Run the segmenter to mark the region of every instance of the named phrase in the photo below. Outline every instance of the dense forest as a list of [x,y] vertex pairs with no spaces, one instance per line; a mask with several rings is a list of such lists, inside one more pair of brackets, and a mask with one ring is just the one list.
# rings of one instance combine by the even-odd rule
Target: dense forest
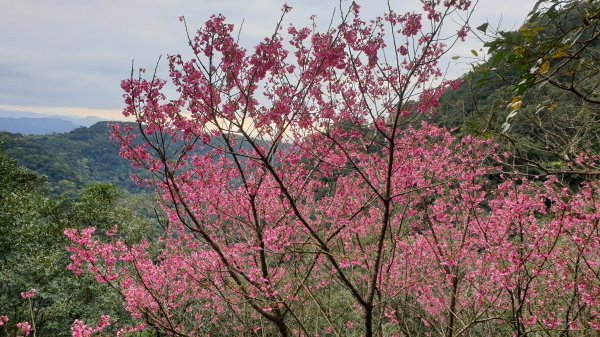
[[89,127],[80,127],[70,132],[45,135],[31,135],[13,134],[5,132],[0,133],[0,143],[7,155],[31,170],[45,175],[53,191],[59,194],[68,190],[79,189],[90,183],[97,182],[112,183],[131,192],[139,191],[139,189],[129,178],[132,171],[128,161],[120,157],[117,145],[110,140],[110,122],[99,122]]
[[[139,82],[149,95],[143,99],[131,88],[130,108],[139,123],[124,123],[111,137],[111,123],[101,122],[65,133],[44,135],[0,134],[0,336],[91,336],[96,333],[147,336],[251,335],[258,336],[465,336],[595,336],[600,328],[597,304],[600,288],[598,185],[600,144],[599,46],[600,36],[600,2],[539,1],[518,32],[490,32],[486,24],[473,31],[494,36],[486,45],[491,53],[453,85],[389,103],[383,119],[351,116],[333,111],[337,96],[324,103],[323,93],[301,92],[315,101],[321,125],[314,128],[303,119],[286,121],[267,109],[257,112],[255,130],[248,133],[244,121],[236,125],[234,104],[245,120],[252,91],[228,96],[221,117],[204,117],[196,110],[193,122],[172,111],[174,102],[161,106],[161,116],[135,110],[145,104],[159,110],[152,98],[160,96],[147,82]],[[366,41],[356,61],[344,71],[386,72],[371,65]],[[345,94],[333,72],[318,78],[321,64],[305,72]],[[232,91],[235,66],[228,65],[214,82]],[[361,94],[374,96],[373,107],[386,96],[370,81]],[[170,67],[187,69],[178,76],[190,76],[188,66],[173,56]],[[149,187],[132,182],[132,173],[149,179]],[[284,77],[269,59],[274,74],[267,87]],[[369,100],[363,97],[345,108],[351,110]],[[354,20],[355,31],[374,29]],[[298,103],[294,94],[288,106],[303,106],[305,97]],[[220,23],[215,16],[202,35]],[[279,93],[270,95],[280,109]],[[277,89],[288,92],[289,82]],[[82,325],[96,322],[97,329]]]

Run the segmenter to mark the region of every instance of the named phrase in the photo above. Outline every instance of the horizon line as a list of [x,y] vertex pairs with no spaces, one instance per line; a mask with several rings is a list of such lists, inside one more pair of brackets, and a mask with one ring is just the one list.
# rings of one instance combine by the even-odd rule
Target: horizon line
[[89,108],[83,107],[48,106],[25,105],[8,104],[0,103],[0,110],[15,112],[26,112],[45,115],[60,115],[68,117],[84,118],[89,117],[94,117],[102,119],[120,121],[130,121],[130,119],[123,116],[122,114],[122,110],[116,109]]

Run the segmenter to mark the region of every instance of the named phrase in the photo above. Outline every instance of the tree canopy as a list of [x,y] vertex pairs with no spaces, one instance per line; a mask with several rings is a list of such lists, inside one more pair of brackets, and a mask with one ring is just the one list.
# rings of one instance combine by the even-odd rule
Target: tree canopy
[[[539,180],[510,175],[497,166],[511,154],[499,153],[493,140],[467,136],[458,138],[445,129],[420,121],[434,114],[444,93],[458,87],[461,81],[445,81],[437,63],[453,41],[462,39],[470,27],[461,21],[453,32],[441,29],[444,23],[470,16],[470,1],[422,1],[423,12],[396,13],[392,9],[372,21],[362,20],[358,4],[353,3],[328,28],[284,26],[286,5],[273,33],[250,51],[240,46],[235,28],[219,15],[211,17],[188,41],[193,57],[169,55],[169,80],[144,75],[144,71],[123,81],[126,115],[137,119],[139,134],[130,126],[113,130],[125,157],[145,175],[138,178],[160,192],[167,219],[159,246],[149,250],[149,241],[128,245],[114,231],[103,235],[94,228],[68,230],[73,272],[90,271],[99,281],[117,289],[136,324],[123,331],[153,331],[172,336],[221,335],[311,336],[322,335],[379,336],[594,335],[600,327],[598,312],[600,250],[598,180],[590,180],[569,191],[555,177]],[[585,157],[588,164],[597,165],[597,159]]]

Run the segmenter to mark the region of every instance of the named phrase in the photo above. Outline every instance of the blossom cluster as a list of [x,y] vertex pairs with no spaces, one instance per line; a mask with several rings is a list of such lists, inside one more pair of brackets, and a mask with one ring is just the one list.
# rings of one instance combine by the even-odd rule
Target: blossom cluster
[[83,321],[79,320],[75,320],[71,327],[71,337],[90,337],[94,334],[102,331],[107,327],[111,325],[109,321],[110,317],[107,315],[102,315],[99,320],[96,327],[92,328],[87,326]]
[[21,296],[22,299],[28,299],[33,298],[36,294],[37,293],[36,289],[33,288],[26,292],[21,292],[20,296]]
[[31,327],[30,323],[26,322],[21,322],[16,324],[16,328],[18,329],[17,334],[17,336],[29,336],[31,332]]

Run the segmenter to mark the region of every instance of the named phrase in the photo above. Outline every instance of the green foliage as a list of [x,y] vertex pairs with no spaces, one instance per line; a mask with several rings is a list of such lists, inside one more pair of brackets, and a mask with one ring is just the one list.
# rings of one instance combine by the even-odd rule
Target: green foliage
[[66,228],[95,226],[102,230],[126,224],[123,232],[127,242],[132,243],[155,236],[157,232],[153,219],[152,199],[146,195],[131,195],[112,184],[100,183],[85,186],[79,195],[72,198],[67,196],[51,197],[45,177],[20,166],[0,151],[0,290],[0,315],[8,315],[13,323],[30,319],[26,301],[21,299],[19,294],[32,288],[37,289],[38,295],[32,299],[38,336],[70,336],[69,328],[74,319],[82,319],[93,323],[101,314],[108,314],[117,320],[126,318],[118,297],[88,276],[76,277],[66,268],[70,258],[64,247],[68,245],[62,231]]
[[109,139],[110,128],[108,122],[99,122],[88,128],[82,127],[65,134],[37,135],[25,135],[0,132],[0,140],[9,156],[16,159],[22,165],[32,170],[46,175],[49,182],[52,187],[52,194],[56,196],[62,193],[69,192],[73,195],[89,183],[101,182],[112,183],[131,192],[138,192],[142,190],[129,179],[132,169],[128,161],[120,157],[118,146]]
[[[487,43],[491,55],[486,62],[473,66],[473,71],[465,77],[465,83],[456,91],[446,94],[436,123],[446,126],[457,128],[463,133],[486,137],[494,136],[501,146],[500,150],[512,153],[511,168],[527,174],[536,175],[556,174],[577,180],[576,176],[599,175],[600,171],[577,160],[577,156],[584,151],[594,156],[600,154],[600,94],[597,87],[600,82],[600,66],[598,57],[600,50],[600,1],[539,0],[521,29],[511,32],[498,32],[496,39]],[[486,32],[489,26],[483,25],[476,29]]]
[[528,19],[517,32],[499,32],[499,38],[486,44],[494,55],[490,62],[492,66],[504,65],[516,69],[520,75],[520,80],[515,86],[515,95],[521,95],[538,84],[547,83],[577,96],[585,102],[596,104],[600,103],[600,95],[594,86],[598,81],[598,52],[600,32],[600,1],[551,0],[538,0]]

